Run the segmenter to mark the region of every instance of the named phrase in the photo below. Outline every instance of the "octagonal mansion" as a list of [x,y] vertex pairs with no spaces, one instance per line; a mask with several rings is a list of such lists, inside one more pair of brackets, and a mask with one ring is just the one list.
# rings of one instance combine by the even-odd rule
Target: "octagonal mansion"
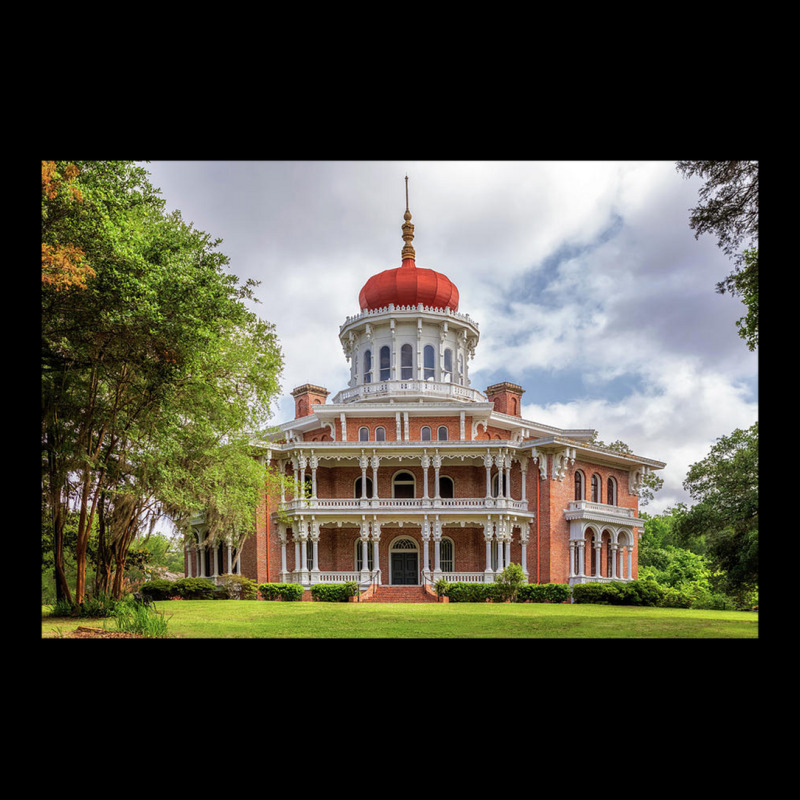
[[315,583],[357,582],[364,600],[436,600],[431,588],[436,581],[490,582],[509,563],[521,564],[530,584],[636,579],[639,531],[638,494],[647,472],[666,466],[661,462],[597,446],[593,429],[561,429],[522,417],[522,387],[505,381],[480,391],[470,385],[469,363],[479,342],[479,325],[459,309],[459,289],[442,273],[416,266],[411,218],[406,197],[401,265],[369,277],[359,294],[360,312],[344,320],[338,335],[350,367],[349,385],[329,399],[328,389],[310,384],[294,388],[295,418],[280,425],[265,448],[265,463],[286,477],[289,488],[265,500],[252,534],[238,553],[219,539],[207,547],[201,520],[187,553],[187,575],[213,577],[236,571],[258,582],[293,582],[309,589]]

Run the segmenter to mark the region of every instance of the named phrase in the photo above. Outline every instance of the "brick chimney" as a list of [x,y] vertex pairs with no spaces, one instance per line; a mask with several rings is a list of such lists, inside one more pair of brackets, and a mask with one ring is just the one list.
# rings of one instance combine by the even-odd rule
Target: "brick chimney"
[[485,392],[489,401],[493,403],[495,411],[513,416],[521,417],[521,397],[524,391],[520,386],[507,382],[502,382],[488,387]]
[[295,418],[307,416],[313,413],[313,406],[317,404],[324,404],[329,393],[327,389],[310,384],[305,384],[293,389],[291,393],[295,400]]

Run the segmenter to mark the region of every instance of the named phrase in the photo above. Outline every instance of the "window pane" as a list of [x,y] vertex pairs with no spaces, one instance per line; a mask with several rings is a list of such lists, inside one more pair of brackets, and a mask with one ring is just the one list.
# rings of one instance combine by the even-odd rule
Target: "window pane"
[[401,349],[401,379],[405,380],[409,380],[413,378],[413,355],[412,346],[409,344],[404,344]]
[[440,426],[438,429],[438,441],[448,441],[448,428],[445,426]]
[[388,381],[390,378],[390,350],[388,346],[383,346],[380,350],[380,381]]
[[421,430],[421,441],[431,441],[431,429],[427,426],[423,426]]
[[375,433],[376,441],[385,441],[385,429],[382,427],[377,427]]
[[424,349],[424,365],[423,378],[426,380],[433,380],[435,377],[435,354],[433,346],[427,344]]
[[371,350],[366,350],[364,354],[364,383],[371,383],[371,371],[372,367],[371,360]]

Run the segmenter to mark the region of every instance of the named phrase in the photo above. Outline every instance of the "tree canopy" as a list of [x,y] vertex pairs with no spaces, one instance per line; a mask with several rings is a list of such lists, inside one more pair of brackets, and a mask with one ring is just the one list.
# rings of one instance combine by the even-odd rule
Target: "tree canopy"
[[675,529],[678,539],[685,544],[702,540],[708,557],[714,566],[726,573],[726,589],[732,593],[750,590],[758,585],[758,422],[747,430],[737,429],[731,434],[717,440],[706,458],[690,467],[684,486],[696,504],[679,515]]
[[71,597],[63,572],[63,524],[70,509],[78,512],[76,602],[84,598],[87,540],[98,516],[104,565],[98,564],[98,574],[122,576],[128,545],[144,522],[169,511],[180,522],[205,509],[213,519],[212,534],[240,539],[252,529],[266,470],[257,462],[252,441],[266,426],[278,388],[283,356],[273,326],[247,310],[256,282],[240,284],[218,247],[220,243],[183,220],[179,212],[165,213],[164,202],[143,169],[132,162],[42,162],[42,374],[43,510],[52,531],[58,597]]
[[697,176],[705,180],[699,192],[700,204],[690,211],[690,226],[695,232],[696,238],[703,234],[716,235],[718,245],[734,262],[735,270],[717,284],[717,292],[740,296],[748,310],[746,315],[737,321],[740,336],[752,351],[758,346],[759,336],[758,304],[758,239],[759,217],[759,164],[754,161],[677,161],[677,168],[686,178]]

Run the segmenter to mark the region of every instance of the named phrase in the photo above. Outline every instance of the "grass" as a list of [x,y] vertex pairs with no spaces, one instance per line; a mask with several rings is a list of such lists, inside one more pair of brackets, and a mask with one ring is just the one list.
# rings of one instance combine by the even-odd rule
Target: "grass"
[[[658,639],[758,638],[758,613],[742,612],[574,604],[382,604],[240,601],[161,601],[156,604],[167,620],[167,636],[174,639],[309,638],[460,638]],[[42,636],[48,638],[69,632],[88,621],[47,616],[48,609],[43,607]],[[98,627],[117,629],[114,619],[87,622]]]

